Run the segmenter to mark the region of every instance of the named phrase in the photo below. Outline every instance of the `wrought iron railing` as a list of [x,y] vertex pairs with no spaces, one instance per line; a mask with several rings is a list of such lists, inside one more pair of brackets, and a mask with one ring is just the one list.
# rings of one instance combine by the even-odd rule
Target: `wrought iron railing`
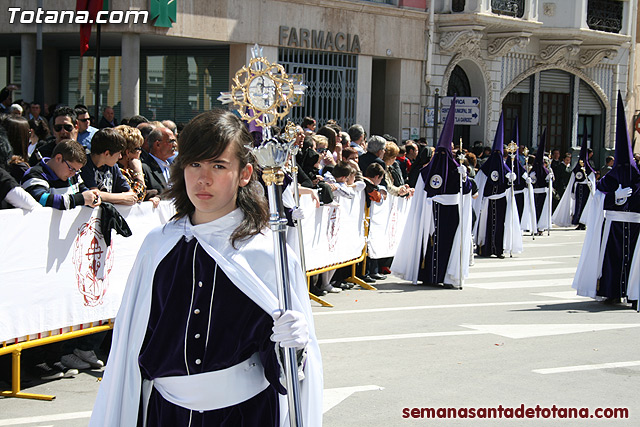
[[510,16],[520,18],[524,16],[525,3],[524,0],[491,0],[492,12],[496,14]]
[[590,29],[614,33],[619,33],[622,27],[622,23],[624,2],[611,0],[589,0],[587,10],[587,24]]

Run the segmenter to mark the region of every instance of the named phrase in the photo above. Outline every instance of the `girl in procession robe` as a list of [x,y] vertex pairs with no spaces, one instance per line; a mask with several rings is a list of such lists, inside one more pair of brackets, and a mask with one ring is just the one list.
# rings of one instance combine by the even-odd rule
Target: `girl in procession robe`
[[288,255],[293,309],[279,315],[273,234],[266,228],[269,214],[264,193],[255,176],[252,156],[245,146],[254,142],[242,122],[232,113],[220,109],[198,115],[180,133],[180,152],[172,166],[169,196],[174,198],[177,213],[169,223],[152,231],[145,239],[131,272],[115,324],[112,347],[89,426],[281,426],[288,423],[288,410],[279,360],[281,346],[298,349],[301,405],[305,425],[312,426],[322,424],[322,374],[320,354],[314,331],[305,279],[296,257],[290,250]]

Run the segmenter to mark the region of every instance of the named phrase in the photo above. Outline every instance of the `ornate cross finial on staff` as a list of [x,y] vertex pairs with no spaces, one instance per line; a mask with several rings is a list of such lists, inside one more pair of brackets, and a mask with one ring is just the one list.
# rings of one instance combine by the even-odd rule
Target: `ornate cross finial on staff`
[[[274,244],[276,257],[275,264],[278,281],[278,298],[281,311],[292,309],[285,233],[287,220],[282,215],[282,186],[284,178],[283,168],[295,142],[295,125],[289,123],[285,128],[284,134],[279,138],[271,133],[270,127],[288,115],[292,105],[292,98],[296,95],[304,93],[306,86],[293,83],[282,65],[270,62],[262,55],[262,49],[256,44],[252,49],[252,59],[235,74],[230,92],[222,92],[218,99],[224,104],[232,103],[237,108],[241,118],[249,124],[262,128],[262,142],[256,147],[249,147],[263,171],[263,180],[267,186],[270,212],[270,227],[274,234]],[[302,417],[297,368],[297,357],[295,348],[285,348],[284,362],[290,426],[302,427]]]
[[513,141],[512,141],[507,145],[506,150],[510,157],[513,158],[515,157],[515,154],[518,150],[518,145]]

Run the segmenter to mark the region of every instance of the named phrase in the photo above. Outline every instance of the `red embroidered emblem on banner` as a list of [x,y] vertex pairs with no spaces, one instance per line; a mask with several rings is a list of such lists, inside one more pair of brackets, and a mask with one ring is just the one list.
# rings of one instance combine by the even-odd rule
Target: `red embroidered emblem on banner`
[[340,215],[339,209],[336,207],[330,207],[329,218],[329,222],[327,230],[328,246],[329,251],[333,252],[335,249],[337,243],[340,225],[339,219]]
[[83,297],[85,306],[93,307],[101,304],[109,284],[109,274],[113,266],[113,255],[112,251],[113,243],[107,248],[102,234],[98,226],[99,219],[93,216],[89,221],[81,226],[75,239],[72,250],[72,260],[75,268],[78,290]]

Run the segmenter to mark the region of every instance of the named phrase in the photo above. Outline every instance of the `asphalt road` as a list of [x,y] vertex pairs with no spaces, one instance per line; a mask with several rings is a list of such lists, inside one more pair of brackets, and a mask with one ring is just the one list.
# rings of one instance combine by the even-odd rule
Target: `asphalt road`
[[[571,286],[584,237],[584,231],[554,229],[549,237],[525,238],[525,251],[509,259],[478,258],[462,291],[410,285],[391,276],[377,283],[378,291],[352,290],[323,297],[335,307],[325,308],[313,303],[314,318],[323,358],[325,388],[324,427],[425,425],[468,426],[524,425],[591,426],[640,426],[640,314],[623,305],[608,305],[576,296]],[[57,398],[50,402],[0,398],[0,426],[86,426],[97,390],[100,372],[88,371],[73,379],[58,380],[26,388],[26,392],[55,394]],[[430,412],[424,408],[455,408],[457,416],[477,412],[477,418],[412,418]],[[628,419],[596,418],[596,410],[599,415],[609,415],[613,408],[628,410]],[[501,409],[504,418],[483,419],[478,416]],[[574,408],[587,419],[563,419]],[[528,410],[541,418],[510,418]]]

